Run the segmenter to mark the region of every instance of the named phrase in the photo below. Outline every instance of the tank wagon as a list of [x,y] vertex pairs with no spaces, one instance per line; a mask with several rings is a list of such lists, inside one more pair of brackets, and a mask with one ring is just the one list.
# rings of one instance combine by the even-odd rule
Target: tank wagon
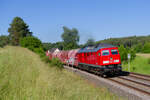
[[[88,46],[83,48],[77,49],[66,51],[60,51],[54,54],[52,53],[47,54],[51,59],[55,57],[59,58],[63,63],[74,67],[80,68],[80,69],[88,71],[105,77],[105,76],[109,75],[118,74],[122,71],[121,64],[120,54],[119,53],[118,48],[112,45],[106,44],[99,44],[95,46]],[[60,56],[57,56],[58,55]]]

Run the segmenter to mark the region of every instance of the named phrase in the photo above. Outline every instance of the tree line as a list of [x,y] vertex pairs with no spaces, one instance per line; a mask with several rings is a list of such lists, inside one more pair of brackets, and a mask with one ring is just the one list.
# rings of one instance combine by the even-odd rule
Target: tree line
[[[33,36],[33,32],[30,31],[29,26],[25,23],[23,19],[19,17],[15,17],[12,21],[9,28],[8,29],[9,34],[8,36],[4,35],[1,35],[0,38],[0,47],[2,47],[6,45],[10,45],[19,46],[24,45],[22,46],[26,46],[29,44],[26,44],[29,39],[30,44],[31,42],[33,46],[36,43],[32,42],[36,39],[39,40],[37,37]],[[44,49],[45,50],[55,47],[57,48],[57,47],[64,50],[74,49],[79,47],[78,42],[79,44],[79,37],[78,30],[75,28],[69,29],[68,27],[64,26],[63,28],[64,32],[62,33],[61,37],[63,41],[61,42],[53,43],[55,44],[49,43],[42,43],[42,46]],[[38,40],[37,42],[36,40],[37,44],[39,44]],[[31,49],[32,47],[32,46],[30,47]]]
[[42,43],[41,40],[34,36],[33,32],[30,31],[29,26],[25,23],[23,19],[19,17],[15,17],[12,21],[9,28],[8,29],[9,34],[8,36],[4,35],[1,35],[0,38],[0,47],[7,45],[21,46],[26,47],[35,52],[39,53],[44,54],[45,51],[50,49],[53,48],[58,48],[61,50],[67,50],[79,48],[83,48],[83,47],[95,45],[101,43],[106,43],[114,45],[119,47],[120,53],[123,61],[126,61],[127,59],[127,54],[130,53],[131,53],[132,57],[130,58],[134,59],[135,57],[135,53],[137,52],[150,53],[150,36],[136,36],[121,38],[111,38],[99,41],[95,41],[95,40],[91,38],[87,40],[88,41],[84,44],[79,45],[80,36],[79,35],[79,31],[75,28],[73,28],[71,29],[65,26],[63,28],[63,32],[61,36],[62,39],[63,40],[55,43],[49,43],[51,42],[46,43]]

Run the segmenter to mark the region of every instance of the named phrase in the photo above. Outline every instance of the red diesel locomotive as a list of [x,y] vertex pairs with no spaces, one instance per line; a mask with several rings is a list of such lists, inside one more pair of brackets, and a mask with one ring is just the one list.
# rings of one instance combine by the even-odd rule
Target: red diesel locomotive
[[95,46],[88,46],[84,48],[72,50],[66,51],[60,51],[56,53],[57,52],[51,53],[47,52],[47,56],[49,56],[51,60],[51,58],[56,57],[58,58],[65,64],[79,68],[85,70],[92,72],[99,75],[104,76],[115,74],[119,74],[122,70],[121,65],[121,61],[119,53],[118,48],[114,46],[106,44],[99,44]]
[[119,53],[118,48],[111,45],[105,44],[100,44],[96,46],[94,46],[86,47],[79,50],[77,54],[78,62],[78,66],[82,69],[84,69],[95,73],[103,76],[105,75],[114,74],[119,74],[122,70],[121,66],[121,62]]

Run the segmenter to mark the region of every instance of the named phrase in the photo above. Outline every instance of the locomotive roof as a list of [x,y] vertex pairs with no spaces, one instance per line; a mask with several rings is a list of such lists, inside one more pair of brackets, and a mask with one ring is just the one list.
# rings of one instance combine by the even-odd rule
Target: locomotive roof
[[95,46],[89,46],[82,48],[78,51],[78,53],[89,52],[96,52],[101,49],[104,48],[106,48],[115,47],[115,46],[108,44],[100,43],[102,44],[99,44]]

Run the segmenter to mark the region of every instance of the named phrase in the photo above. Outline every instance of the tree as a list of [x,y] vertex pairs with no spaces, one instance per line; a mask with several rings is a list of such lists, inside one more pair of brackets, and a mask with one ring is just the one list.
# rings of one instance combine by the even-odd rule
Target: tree
[[150,53],[150,42],[146,42],[143,47],[142,50],[143,53]]
[[142,52],[143,45],[140,43],[137,44],[137,46],[136,44],[134,48],[137,53]]
[[70,29],[64,26],[63,29],[64,31],[62,35],[61,36],[63,40],[63,49],[65,50],[74,49],[78,47],[78,46],[79,39],[78,30],[74,28],[72,29]]
[[136,51],[134,49],[130,49],[129,52],[131,56],[131,60],[135,60],[134,59],[136,56]]
[[126,48],[125,49],[123,45],[122,44],[119,48],[119,52],[121,59],[121,61],[127,61],[127,56],[128,52]]
[[85,46],[91,46],[95,44],[95,40],[93,38],[89,38],[86,43]]
[[44,51],[51,50],[49,49],[53,48],[53,44],[51,43],[42,43],[44,50]]
[[4,46],[9,44],[9,37],[5,35],[1,35],[0,38],[0,47],[4,47]]
[[32,32],[29,32],[31,31],[27,28],[30,27],[24,22],[22,18],[19,17],[15,17],[10,25],[10,28],[8,28],[9,35],[11,42],[12,45],[19,45],[19,42],[20,38],[28,36],[32,36]]
[[61,42],[57,42],[53,44],[54,49],[55,48],[58,48],[59,50],[63,50],[63,43]]
[[61,50],[63,50],[63,43],[61,42],[58,42],[54,43],[42,43],[43,45],[43,47],[45,51],[49,50],[53,48],[57,48]]
[[121,62],[122,61],[126,62],[128,59],[128,57],[127,57],[129,53],[131,56],[131,60],[134,60],[135,56],[136,58],[136,53],[134,49],[127,47],[126,48],[122,45],[120,45],[119,49],[119,53],[121,58]]

